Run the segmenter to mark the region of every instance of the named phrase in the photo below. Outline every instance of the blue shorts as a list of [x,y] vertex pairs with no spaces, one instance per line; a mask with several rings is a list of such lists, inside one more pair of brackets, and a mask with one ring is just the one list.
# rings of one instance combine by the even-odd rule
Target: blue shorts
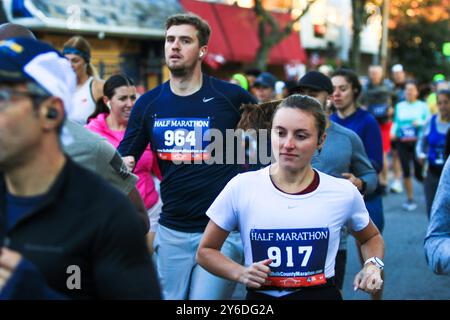
[[[154,256],[153,256],[163,293],[163,298],[169,300],[230,300],[237,283],[212,275],[196,263],[195,255],[203,233],[188,233],[178,231],[159,225],[154,242]],[[244,256],[242,243],[239,232],[231,232],[222,247],[221,252],[226,256],[238,263],[243,264]]]

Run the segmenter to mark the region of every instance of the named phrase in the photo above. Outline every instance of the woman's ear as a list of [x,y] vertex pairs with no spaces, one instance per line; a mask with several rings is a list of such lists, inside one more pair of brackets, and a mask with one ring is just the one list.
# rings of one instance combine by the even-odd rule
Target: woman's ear
[[318,139],[318,145],[317,143],[318,149],[319,150],[321,150],[325,141],[326,137],[326,132],[324,132]]
[[107,96],[103,96],[102,98],[105,105],[110,109],[111,109],[109,103],[110,105],[109,98]]

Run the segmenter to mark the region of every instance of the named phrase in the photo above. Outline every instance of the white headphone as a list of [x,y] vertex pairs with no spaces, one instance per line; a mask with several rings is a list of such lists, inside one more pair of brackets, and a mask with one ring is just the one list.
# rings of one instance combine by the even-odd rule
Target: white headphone
[[202,58],[204,53],[202,52],[199,53],[199,58]]
[[110,111],[111,109],[111,107],[110,102],[109,100],[106,104],[106,105],[109,109]]

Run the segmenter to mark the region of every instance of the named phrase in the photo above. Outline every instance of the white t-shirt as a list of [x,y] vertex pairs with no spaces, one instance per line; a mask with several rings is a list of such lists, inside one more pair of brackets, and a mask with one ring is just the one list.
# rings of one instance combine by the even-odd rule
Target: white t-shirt
[[[334,276],[335,259],[339,245],[341,227],[346,224],[351,230],[360,231],[368,225],[370,219],[362,197],[355,186],[346,180],[333,177],[318,171],[320,183],[317,189],[309,193],[300,195],[291,195],[278,190],[271,181],[268,166],[258,171],[244,173],[233,178],[219,195],[206,213],[218,226],[227,231],[239,230],[244,248],[245,266],[272,257],[270,280],[275,287],[297,287],[300,283],[305,286],[323,284],[327,279]],[[264,290],[264,293],[276,296],[286,295],[293,292],[286,290]]]
[[67,118],[80,124],[85,125],[89,116],[95,111],[96,105],[93,97],[91,88],[93,80],[93,77],[90,77],[81,87],[76,90],[72,97],[72,108],[68,111]]

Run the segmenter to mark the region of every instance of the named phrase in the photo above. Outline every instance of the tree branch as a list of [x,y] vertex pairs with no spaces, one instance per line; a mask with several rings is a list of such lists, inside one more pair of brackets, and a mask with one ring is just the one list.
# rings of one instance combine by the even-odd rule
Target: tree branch
[[270,25],[271,29],[271,33],[278,33],[280,32],[279,25],[276,20],[270,13],[269,11],[263,8],[262,4],[262,0],[255,0],[255,4],[254,9],[256,16],[261,19],[260,24],[261,22],[265,25],[267,23]]
[[[260,43],[257,54],[255,64],[260,68],[266,67],[265,66],[270,49],[292,33],[293,27],[309,10],[310,8],[317,0],[307,0],[307,4],[299,16],[289,21],[283,28],[276,18],[267,10],[262,5],[262,0],[255,0],[253,10],[257,18],[258,24],[258,36]],[[291,7],[288,12],[291,13],[293,8]],[[270,27],[270,31],[268,31],[268,27]]]
[[296,18],[291,20],[283,29],[281,33],[281,37],[284,38],[290,34],[292,32],[294,24],[296,23],[308,12],[312,5],[313,4],[317,1],[315,0],[309,0],[306,6],[303,10],[301,14],[297,17]]

